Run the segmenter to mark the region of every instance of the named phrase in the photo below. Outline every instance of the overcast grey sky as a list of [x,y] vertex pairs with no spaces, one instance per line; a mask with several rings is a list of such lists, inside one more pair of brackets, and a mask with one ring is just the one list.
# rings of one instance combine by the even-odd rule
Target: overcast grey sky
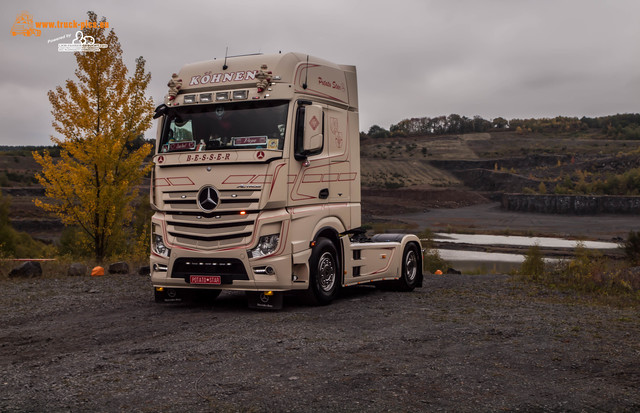
[[[640,112],[640,1],[636,0],[332,0],[313,1],[291,0],[114,1],[70,0],[63,1],[3,0],[0,7],[5,34],[0,36],[1,73],[0,80],[0,145],[50,145],[49,136],[54,133],[47,91],[74,77],[75,61],[73,54],[57,52],[57,42],[47,41],[76,31],[72,29],[44,29],[40,37],[11,36],[10,30],[19,11],[28,11],[35,21],[86,20],[87,9],[107,18],[123,46],[125,63],[133,70],[135,57],[143,55],[153,76],[148,93],[160,104],[171,73],[177,71],[184,63],[223,57],[227,46],[231,55],[260,52],[271,53],[294,51],[315,55],[337,63],[357,65],[360,102],[360,130],[366,130],[375,123],[385,128],[405,118],[456,114],[492,119],[498,116],[508,118],[599,115]],[[146,135],[152,138],[153,128]]]

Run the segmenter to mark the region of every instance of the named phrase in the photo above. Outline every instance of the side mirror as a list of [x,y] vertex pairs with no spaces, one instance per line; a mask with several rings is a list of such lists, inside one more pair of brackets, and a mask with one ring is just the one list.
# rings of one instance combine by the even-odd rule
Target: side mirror
[[323,110],[321,106],[311,104],[311,102],[300,102],[297,112],[295,135],[295,159],[300,160],[304,160],[309,156],[321,153],[324,143],[323,135],[324,127]]
[[169,108],[163,103],[156,107],[153,117],[153,119],[156,119],[164,115],[168,112]]

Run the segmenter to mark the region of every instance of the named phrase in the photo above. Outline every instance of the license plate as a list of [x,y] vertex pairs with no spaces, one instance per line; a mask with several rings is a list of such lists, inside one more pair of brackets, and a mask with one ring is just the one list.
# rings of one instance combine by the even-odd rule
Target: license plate
[[191,275],[190,278],[190,284],[199,284],[220,285],[221,283],[221,277],[219,276],[209,276],[195,275]]

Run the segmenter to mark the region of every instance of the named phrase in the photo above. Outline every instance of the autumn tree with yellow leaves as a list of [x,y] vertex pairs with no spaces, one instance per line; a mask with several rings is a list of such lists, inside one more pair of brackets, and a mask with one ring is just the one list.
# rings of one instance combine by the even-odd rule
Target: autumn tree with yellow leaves
[[[42,157],[35,151],[33,156],[43,169],[37,178],[45,189],[46,199],[35,201],[36,205],[59,216],[65,225],[78,227],[98,262],[114,253],[128,237],[127,230],[133,216],[133,202],[138,194],[138,186],[152,165],[143,165],[152,148],[148,143],[136,149],[134,143],[151,126],[153,102],[145,93],[152,75],[145,71],[145,60],[141,57],[137,58],[133,76],[127,77],[128,71],[122,59],[122,49],[114,30],[108,31],[98,23],[95,28],[85,29],[83,37],[92,36],[96,44],[107,44],[97,52],[75,52],[77,81],[67,80],[64,87],[59,86],[47,93],[52,106],[53,126],[62,137],[51,136],[51,140],[60,147],[60,159],[53,159],[47,151]],[[89,21],[97,23],[97,14],[88,11]]]

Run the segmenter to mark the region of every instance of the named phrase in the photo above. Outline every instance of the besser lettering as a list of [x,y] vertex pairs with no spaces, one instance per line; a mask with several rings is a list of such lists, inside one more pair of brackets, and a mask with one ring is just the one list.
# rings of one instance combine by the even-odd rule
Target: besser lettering
[[227,154],[221,153],[216,154],[212,153],[210,154],[197,154],[193,155],[189,154],[186,159],[187,162],[196,162],[200,161],[202,162],[209,161],[213,161],[230,160],[231,153],[225,153]]

